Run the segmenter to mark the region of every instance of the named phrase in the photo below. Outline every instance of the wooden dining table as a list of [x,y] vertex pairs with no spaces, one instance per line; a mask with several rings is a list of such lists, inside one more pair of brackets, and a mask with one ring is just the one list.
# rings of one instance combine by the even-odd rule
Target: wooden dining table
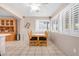
[[34,33],[36,34],[32,34],[30,38],[30,45],[41,46],[47,46],[47,36],[44,34]]
[[45,34],[32,34],[32,37],[37,37],[39,41],[39,37],[46,37]]

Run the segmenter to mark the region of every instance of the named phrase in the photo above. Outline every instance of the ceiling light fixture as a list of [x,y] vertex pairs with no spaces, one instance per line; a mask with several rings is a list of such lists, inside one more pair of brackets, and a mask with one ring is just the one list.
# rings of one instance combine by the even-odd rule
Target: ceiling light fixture
[[29,6],[31,9],[31,11],[39,11],[40,9],[41,4],[39,3],[30,3],[25,6]]
[[34,11],[40,10],[40,6],[42,5],[39,4],[35,4],[31,5],[31,10]]

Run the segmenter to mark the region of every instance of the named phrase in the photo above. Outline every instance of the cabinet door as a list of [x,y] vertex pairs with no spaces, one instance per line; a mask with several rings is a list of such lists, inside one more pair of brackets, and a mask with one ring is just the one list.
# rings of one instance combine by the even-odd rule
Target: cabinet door
[[4,20],[1,20],[1,25],[4,25],[5,21],[4,23]]
[[6,20],[6,25],[9,25],[9,20]]
[[13,25],[13,20],[10,20],[10,25]]

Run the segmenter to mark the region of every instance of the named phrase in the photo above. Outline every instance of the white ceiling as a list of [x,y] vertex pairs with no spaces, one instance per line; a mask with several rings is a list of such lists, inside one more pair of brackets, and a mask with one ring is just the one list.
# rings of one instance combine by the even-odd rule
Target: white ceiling
[[25,5],[29,3],[24,4],[26,3],[1,3],[0,5],[3,6],[9,10],[10,10],[16,14],[17,15],[22,16],[20,17],[24,16],[28,16],[26,17],[31,16],[39,16],[46,17],[51,16],[57,11],[55,10],[59,10],[59,8],[63,8],[61,6],[65,7],[65,6],[69,4],[63,3],[65,4],[59,3],[49,3],[46,5],[44,5],[40,7],[40,11],[38,12],[30,12],[30,8],[27,6]]

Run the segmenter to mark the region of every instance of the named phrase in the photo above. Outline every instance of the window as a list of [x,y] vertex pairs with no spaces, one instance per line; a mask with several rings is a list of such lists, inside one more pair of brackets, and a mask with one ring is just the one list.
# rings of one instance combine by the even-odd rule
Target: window
[[63,22],[63,26],[62,24],[63,28],[63,31],[67,33],[67,32],[71,32],[71,10],[72,9],[69,8],[65,9],[65,11],[63,11],[63,16],[62,18]]
[[71,16],[73,29],[75,31],[79,31],[79,4],[75,5],[71,8]]
[[54,22],[53,20],[51,24],[53,25],[51,25],[52,27],[52,31],[54,31]]
[[41,32],[48,31],[50,28],[50,21],[48,20],[37,20],[36,23],[36,32]]
[[69,18],[70,14],[69,16],[69,11],[66,11],[65,16],[65,29],[70,29]]
[[55,19],[53,19],[52,24],[52,31],[56,31],[56,24]]
[[56,19],[56,31],[59,31],[59,14]]
[[59,29],[59,15],[57,15],[52,21],[52,31],[56,31],[55,32],[57,31],[58,33]]
[[[57,32],[58,32],[69,35],[78,36],[79,38],[79,3],[75,4],[71,4],[67,7],[59,14],[57,14],[54,18],[53,16],[52,23],[52,31]],[[59,16],[58,17],[58,15],[59,15]]]
[[53,22],[54,31],[58,31],[58,20],[55,18]]

